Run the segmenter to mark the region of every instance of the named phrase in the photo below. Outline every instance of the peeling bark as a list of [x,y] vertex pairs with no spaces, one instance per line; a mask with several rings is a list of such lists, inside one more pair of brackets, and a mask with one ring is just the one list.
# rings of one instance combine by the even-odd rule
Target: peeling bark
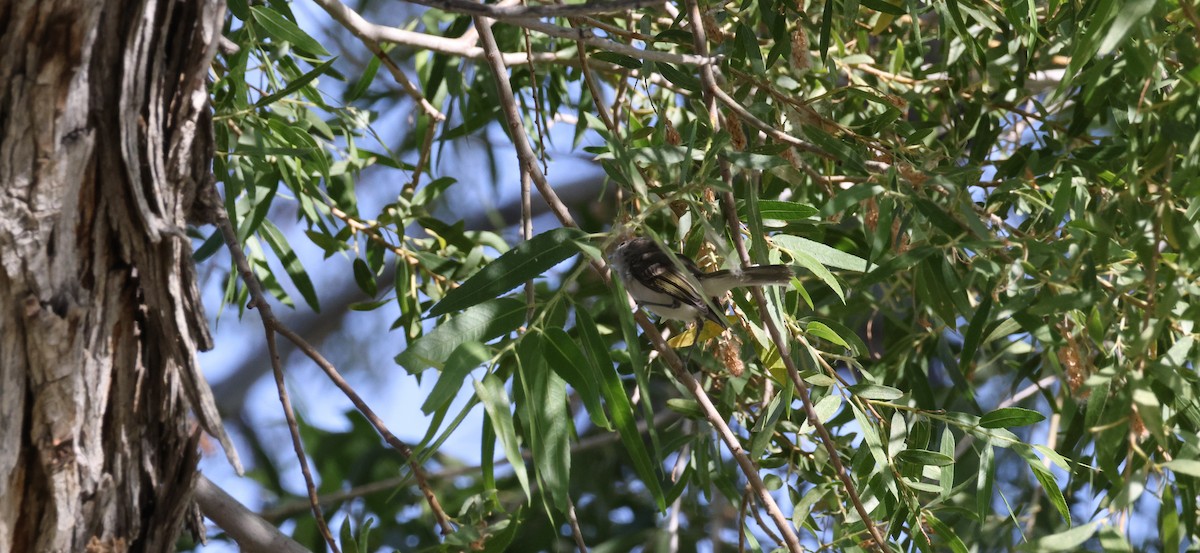
[[183,231],[198,187],[209,185],[212,154],[211,116],[205,79],[224,20],[224,2],[217,0],[142,1],[16,0],[0,3],[0,134],[0,551],[170,551],[185,523],[199,520],[192,499],[200,427],[221,440],[233,465],[241,470],[196,362],[195,352],[213,346],[197,291],[190,241]]

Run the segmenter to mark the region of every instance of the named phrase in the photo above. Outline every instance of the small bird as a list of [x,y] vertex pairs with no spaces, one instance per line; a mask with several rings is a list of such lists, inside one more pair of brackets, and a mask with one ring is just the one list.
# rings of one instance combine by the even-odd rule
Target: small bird
[[615,248],[610,256],[612,266],[630,294],[640,306],[664,318],[688,322],[710,320],[726,328],[720,297],[726,292],[737,287],[787,284],[794,274],[788,266],[774,265],[748,267],[736,272],[721,270],[709,273],[702,272],[690,258],[678,253],[671,255],[652,239],[642,237],[624,240]]

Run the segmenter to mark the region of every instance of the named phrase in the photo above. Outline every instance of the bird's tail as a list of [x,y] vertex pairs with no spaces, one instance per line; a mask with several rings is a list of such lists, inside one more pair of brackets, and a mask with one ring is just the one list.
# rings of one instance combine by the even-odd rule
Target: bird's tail
[[793,275],[792,269],[784,265],[751,266],[735,273],[729,270],[721,270],[703,275],[703,284],[706,293],[716,296],[736,287],[771,285],[783,285],[789,283]]

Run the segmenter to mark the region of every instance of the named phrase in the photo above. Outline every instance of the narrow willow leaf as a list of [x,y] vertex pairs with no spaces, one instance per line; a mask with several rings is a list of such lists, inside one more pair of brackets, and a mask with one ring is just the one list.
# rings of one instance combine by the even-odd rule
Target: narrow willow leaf
[[1058,533],[1040,538],[1033,543],[1033,549],[1040,552],[1079,551],[1080,547],[1091,538],[1098,528],[1099,522],[1093,522]]
[[818,242],[797,236],[787,235],[777,235],[772,237],[772,241],[780,248],[790,251],[800,251],[808,254],[824,265],[831,267],[858,272],[866,272],[870,267],[869,262],[857,256]]
[[1131,0],[1123,3],[1121,11],[1117,13],[1116,17],[1097,50],[1097,55],[1104,56],[1110,53],[1120,43],[1124,40],[1135,24],[1143,20],[1145,16],[1151,13],[1157,3],[1155,0]]
[[309,307],[318,312],[320,311],[318,298],[311,280],[308,275],[298,257],[279,230],[270,220],[264,219],[259,229],[259,233],[265,240],[277,256],[293,284],[304,298]]
[[813,317],[812,320],[817,321],[832,331],[836,333],[838,337],[845,341],[845,345],[851,352],[853,356],[857,357],[868,354],[868,349],[864,341],[860,338],[858,334],[851,330],[842,323],[830,318],[820,317]]
[[862,6],[875,11],[886,14],[898,16],[902,16],[906,14],[905,9],[901,6],[893,4],[884,0],[860,0]]
[[489,351],[484,345],[476,341],[468,341],[461,344],[450,354],[440,375],[432,390],[422,405],[422,412],[428,415],[448,405],[456,396],[467,376],[489,358]]
[[1015,407],[1008,407],[995,410],[982,416],[979,421],[979,425],[985,428],[993,429],[998,428],[1010,428],[1023,426],[1036,423],[1045,420],[1045,416],[1036,411]]
[[786,387],[774,397],[768,407],[766,414],[757,420],[750,434],[751,438],[749,450],[751,459],[759,459],[768,445],[774,437],[776,428],[781,417],[785,412],[790,411],[790,406],[792,399],[792,387]]
[[509,462],[521,485],[526,497],[531,497],[529,482],[524,459],[521,454],[514,425],[509,398],[503,382],[494,374],[488,373],[482,382],[475,380],[474,385],[477,396],[484,405],[491,421],[492,427],[502,444],[506,458]]
[[994,450],[990,442],[985,441],[979,462],[979,474],[976,480],[976,520],[986,520],[991,511],[991,505],[994,488],[996,468]]
[[432,367],[441,367],[451,353],[463,343],[470,341],[486,342],[516,329],[525,321],[525,302],[511,298],[502,298],[482,303],[471,308],[441,324],[425,335],[410,343],[407,349],[395,357],[395,362],[414,374]]
[[1070,524],[1070,512],[1065,499],[1059,486],[1050,470],[1045,467],[1036,456],[1029,456],[1026,460],[1040,484],[1041,484],[1048,498],[1065,521]]
[[969,550],[959,536],[947,525],[930,513],[924,511],[923,516],[924,521],[928,524],[936,535],[955,553],[968,553]]
[[[808,204],[801,204],[797,202],[786,202],[776,199],[760,199],[758,203],[758,213],[762,216],[763,220],[784,221],[790,222],[807,220],[821,211]],[[739,202],[738,210],[745,214],[745,202]]]
[[[840,410],[843,399],[840,394],[833,393],[819,399],[814,406],[814,411],[821,422],[826,423]],[[797,433],[804,434],[812,431],[814,429],[806,418]]]
[[[985,292],[983,298],[977,307],[964,333],[963,347],[960,358],[960,366],[968,370],[972,365],[977,350],[981,341],[983,331],[988,323],[993,302],[991,295]],[[991,290],[990,285],[984,290]]]
[[269,105],[274,102],[289,95],[306,86],[322,74],[329,70],[332,65],[338,58],[334,57],[316,66],[310,71],[288,83],[283,89],[262,98],[256,103],[256,107],[260,107]]
[[1107,525],[1100,529],[1099,541],[1101,546],[1101,550],[1107,553],[1133,553],[1133,548],[1122,533],[1115,527]]
[[1176,473],[1190,476],[1200,478],[1200,461],[1189,459],[1175,459],[1162,465],[1162,468],[1168,469]]
[[[954,473],[955,465],[952,463],[941,467],[940,472],[939,483],[941,487],[939,498],[943,501],[949,498],[954,486]],[[949,427],[943,429],[939,451],[944,455],[954,458],[955,452],[955,439],[953,434]]]
[[219,230],[214,232],[193,252],[193,262],[198,264],[206,260],[218,251],[221,247],[225,245],[221,232]]
[[344,101],[348,104],[358,99],[366,92],[373,81],[381,64],[381,59],[377,56],[372,56],[366,68],[363,73],[355,83],[346,93]]
[[556,512],[565,512],[569,509],[570,439],[574,429],[571,416],[567,408],[566,382],[555,373],[547,369],[538,333],[529,333],[522,337],[517,349],[522,384],[527,386],[524,410],[532,424],[526,427],[526,434],[533,453],[534,468],[544,488],[548,491]]
[[869,384],[855,384],[847,388],[856,395],[865,399],[885,401],[889,401],[897,399],[903,396],[904,392],[893,387],[881,385]]
[[849,343],[845,340],[836,332],[824,323],[817,321],[810,321],[805,327],[807,333],[813,335],[848,349],[852,349]]
[[582,400],[593,425],[612,431],[612,426],[606,416],[601,403],[601,387],[598,376],[574,340],[562,328],[551,328],[545,330],[545,340],[541,343],[550,368],[574,388]]
[[460,286],[452,290],[430,310],[429,315],[436,316],[466,308],[496,297],[542,274],[559,263],[578,252],[572,240],[583,237],[584,232],[573,228],[560,228],[536,236],[522,243],[502,255],[477,272]]
[[810,271],[834,291],[842,302],[845,303],[845,296],[840,284],[831,272],[814,257],[802,251],[796,250],[787,250],[796,262]]
[[651,460],[636,425],[633,409],[619,375],[614,367],[592,319],[585,310],[576,310],[577,324],[585,347],[600,376],[605,401],[608,406],[610,415],[638,475],[656,501],[660,510],[665,510],[666,506],[665,498],[660,485],[655,463]]
[[263,6],[251,6],[250,9],[254,16],[254,20],[272,37],[289,42],[296,47],[311,54],[326,58],[331,54],[315,39],[306,33],[296,24],[273,9]]
[[368,266],[367,262],[361,258],[355,258],[353,264],[353,274],[356,282],[360,289],[370,297],[374,297],[377,293],[378,289],[378,284],[375,275]]
[[954,463],[953,457],[942,453],[919,449],[907,449],[896,454],[896,459],[908,463],[919,465],[928,465],[942,467],[949,466]]
[[826,486],[818,485],[808,491],[794,507],[793,516],[792,521],[796,528],[806,528],[813,529],[815,526],[807,524],[809,517],[813,507],[828,494],[829,490]]
[[885,449],[877,430],[868,417],[853,402],[850,403],[855,420],[858,422],[865,444],[876,463],[876,470],[882,470],[889,465]]
[[642,61],[627,55],[609,52],[600,52],[590,53],[587,57],[607,62],[631,69],[641,69],[643,65]]

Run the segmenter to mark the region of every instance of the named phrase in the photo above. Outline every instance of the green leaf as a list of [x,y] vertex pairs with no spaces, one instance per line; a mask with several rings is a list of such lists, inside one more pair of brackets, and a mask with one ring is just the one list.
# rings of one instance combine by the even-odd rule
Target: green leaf
[[[809,205],[796,202],[775,200],[758,200],[758,207],[762,220],[776,220],[792,222],[810,219],[821,212]],[[738,202],[742,218],[746,217],[745,202]]]
[[610,52],[601,51],[590,53],[588,57],[617,65],[631,69],[641,69],[643,65],[642,61],[627,55]]
[[566,383],[555,373],[547,369],[539,338],[536,333],[529,333],[523,337],[517,348],[521,381],[527,388],[523,406],[531,425],[525,429],[532,449],[535,470],[558,512],[567,512],[569,504],[570,450],[570,439],[574,432],[573,420],[567,408]]
[[467,376],[489,358],[490,354],[486,346],[476,341],[469,341],[461,344],[450,354],[437,381],[422,405],[422,412],[428,415],[448,404],[455,398]]
[[997,428],[1010,428],[1023,426],[1036,423],[1045,420],[1045,416],[1036,411],[1015,407],[1008,407],[995,410],[986,414],[981,417],[979,423],[981,427],[994,429]]
[[907,449],[900,452],[895,456],[897,460],[918,465],[928,465],[942,467],[949,466],[954,463],[953,457],[937,452],[921,449]]
[[[955,465],[952,463],[942,467],[939,476],[939,483],[941,488],[938,498],[944,501],[949,498],[954,486],[954,473]],[[948,426],[943,429],[939,450],[944,455],[953,458],[955,454],[955,439],[953,434]]]
[[1093,522],[1051,535],[1042,537],[1033,542],[1027,549],[1040,552],[1072,551],[1079,551],[1081,546],[1091,538],[1098,528],[1099,522]]
[[351,88],[346,92],[345,101],[348,104],[360,98],[368,89],[375,77],[381,64],[381,59],[377,56],[372,56],[366,68],[363,73]]
[[961,366],[965,369],[971,367],[982,336],[982,332],[988,323],[991,309],[993,302],[991,295],[986,292],[990,286],[985,291],[984,296],[971,319],[964,334],[963,347],[960,359]]
[[949,546],[950,550],[956,553],[968,553],[969,550],[959,536],[947,525],[933,515],[932,513],[924,512],[924,520],[938,537]]
[[280,231],[270,220],[264,219],[258,232],[265,240],[279,259],[286,273],[312,310],[319,312],[320,311],[318,298],[314,287],[301,262]]
[[820,338],[849,349],[853,349],[847,341],[845,340],[836,332],[824,323],[817,321],[809,321],[805,327],[807,333]]
[[815,241],[796,236],[781,234],[772,237],[772,241],[780,248],[792,252],[802,252],[811,256],[824,265],[831,267],[858,272],[864,272],[870,269],[870,265],[866,260],[854,255]]
[[983,446],[979,462],[979,473],[976,478],[975,513],[977,520],[986,520],[991,512],[991,504],[993,500],[996,470],[995,453],[992,442],[988,441]]
[[1101,550],[1107,553],[1133,553],[1133,548],[1119,530],[1111,526],[1106,526],[1100,529],[1100,534],[1099,539]]
[[377,294],[378,286],[375,275],[368,266],[366,261],[361,258],[355,258],[353,264],[353,274],[356,282],[360,289],[369,296],[373,297]]
[[436,326],[433,330],[409,344],[407,349],[395,357],[395,361],[411,373],[418,373],[432,367],[440,367],[455,349],[465,342],[474,341],[485,342],[516,329],[525,321],[525,302],[510,298],[501,298],[473,306],[462,313]]
[[1122,3],[1121,11],[1117,13],[1116,17],[1100,45],[1097,51],[1097,55],[1104,56],[1110,53],[1118,44],[1124,40],[1134,25],[1141,21],[1152,12],[1157,2],[1153,0],[1129,0]]
[[225,244],[221,232],[218,230],[212,233],[193,253],[193,262],[199,264],[213,255]]
[[559,263],[578,252],[573,240],[583,237],[584,232],[574,228],[559,228],[531,238],[505,253],[481,269],[460,286],[452,290],[430,310],[429,315],[436,316],[466,308],[497,296],[541,275]]
[[1200,478],[1200,461],[1189,459],[1175,459],[1162,465],[1162,468],[1168,469],[1176,473],[1190,476]]
[[848,388],[851,392],[860,397],[866,399],[885,401],[890,401],[901,398],[905,394],[901,390],[888,386],[865,383],[851,385]]
[[906,14],[906,12],[902,6],[896,5],[884,0],[860,0],[861,5],[869,9],[879,12],[897,16],[901,16]]
[[288,96],[306,86],[322,74],[329,70],[332,65],[338,58],[334,57],[316,66],[310,71],[298,78],[294,79],[284,88],[260,99],[254,106],[261,107],[269,105],[280,99]]
[[858,334],[851,330],[843,324],[834,319],[823,317],[812,317],[805,320],[818,321],[834,332],[846,342],[852,356],[857,357],[867,354],[869,350],[866,344]]
[[297,48],[319,57],[327,57],[331,55],[319,42],[299,28],[296,24],[278,12],[266,6],[251,6],[254,21],[266,31],[272,37],[289,42]]
[[516,475],[526,496],[531,497],[529,482],[524,459],[522,455],[513,422],[513,418],[508,394],[503,383],[495,374],[489,373],[484,378],[482,382],[475,380],[474,385],[476,394],[484,405],[491,421],[492,427],[502,444],[505,455]]
[[[832,393],[823,397],[813,406],[818,418],[822,423],[826,423],[840,410],[843,398],[840,394]],[[810,432],[814,429],[806,418],[799,429],[798,433],[803,434]]]
[[[544,330],[545,339],[542,343],[542,348],[548,358],[550,368],[574,388],[582,401],[593,425],[608,430],[612,430],[611,424],[607,418],[601,404],[601,385],[599,381],[599,370],[594,367],[594,360],[585,356],[574,340],[562,328],[552,327]],[[529,339],[527,334],[522,340]]]
[[845,303],[845,296],[840,284],[831,272],[815,258],[804,252],[800,251],[788,251],[796,262],[807,269],[824,282],[834,291],[842,302]]
[[632,406],[619,375],[608,357],[607,348],[603,346],[594,322],[586,310],[576,310],[577,326],[589,358],[597,362],[595,368],[599,373],[605,401],[609,408],[609,412],[627,452],[633,462],[635,470],[661,510],[665,510],[666,504],[656,469],[657,464],[652,461],[644,445],[641,434],[637,428]]
[[1040,484],[1041,484],[1048,498],[1065,521],[1070,524],[1070,512],[1065,499],[1060,488],[1053,475],[1041,462],[1035,455],[1030,455],[1026,460]]

